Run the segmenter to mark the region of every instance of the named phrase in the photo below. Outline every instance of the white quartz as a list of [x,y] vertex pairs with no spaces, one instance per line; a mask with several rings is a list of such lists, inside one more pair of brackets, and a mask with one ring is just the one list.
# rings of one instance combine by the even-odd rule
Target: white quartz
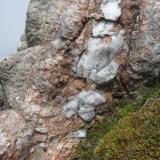
[[112,35],[115,33],[111,30],[114,28],[114,23],[113,22],[109,22],[102,21],[98,22],[95,22],[93,23],[92,34],[94,37],[105,37],[107,35]]
[[100,8],[100,9],[102,12],[104,16],[104,17],[106,20],[117,21],[118,19],[121,15],[121,9],[120,2],[122,1],[118,0],[104,0]]
[[108,82],[110,80],[114,79],[115,76],[117,72],[119,66],[115,61],[111,61],[111,63],[104,68],[99,72],[97,73],[96,78],[97,83],[102,84],[100,83]]
[[[120,52],[122,48],[123,44],[123,37],[121,33],[121,31],[118,36],[113,36],[111,37],[111,41],[108,40],[107,42],[102,40],[101,38],[90,38],[90,39],[87,44],[87,51],[81,57],[77,65],[76,70],[77,76],[89,79],[94,81],[98,83],[102,83],[107,82],[115,77],[117,69],[118,69],[118,64],[115,64],[117,63],[113,61],[114,56]],[[102,80],[99,80],[100,76]]]
[[69,135],[70,138],[86,138],[86,137],[87,130],[86,129],[82,129],[74,132],[71,132]]
[[75,96],[71,98],[72,99],[63,106],[63,111],[65,115],[65,117],[70,118],[77,114],[85,121],[90,121],[94,118],[96,114],[95,110],[96,106],[100,105],[101,104],[105,103],[106,99],[104,95],[96,91],[82,91],[82,92]]

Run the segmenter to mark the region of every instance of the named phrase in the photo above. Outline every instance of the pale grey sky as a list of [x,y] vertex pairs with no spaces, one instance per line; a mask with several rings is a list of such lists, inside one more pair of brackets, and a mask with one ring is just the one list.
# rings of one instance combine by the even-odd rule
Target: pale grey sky
[[27,7],[28,7],[29,0],[1,0],[0,7],[0,59],[4,57],[9,54],[17,52],[16,51],[16,49],[19,44],[19,40],[21,36],[24,32],[26,16]]

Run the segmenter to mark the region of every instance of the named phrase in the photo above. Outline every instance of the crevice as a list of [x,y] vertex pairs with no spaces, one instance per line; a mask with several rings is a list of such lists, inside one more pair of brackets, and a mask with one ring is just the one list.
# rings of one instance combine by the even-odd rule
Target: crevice
[[4,85],[4,82],[1,78],[0,80],[0,84],[2,91],[2,93],[1,93],[3,97],[1,97],[2,99],[0,101],[0,111],[9,109],[10,108],[7,97]]
[[124,78],[124,77],[128,77],[130,75],[124,75],[127,73],[126,66],[127,65],[121,65],[119,68],[118,76],[117,79],[120,84],[121,89],[122,87],[122,91],[124,91],[129,98],[132,99],[134,98],[131,96],[125,81]]
[[129,4],[129,2],[123,5],[127,6],[127,7],[131,13],[133,15],[130,18],[130,22],[129,26],[126,27],[130,27],[126,29],[129,30],[128,35],[128,53],[126,57],[126,61],[125,64],[128,68],[129,64],[129,61],[131,53],[133,49],[134,36],[133,35],[134,31],[136,31],[137,30],[135,26],[137,25],[137,18],[140,14],[139,9],[140,11],[140,2],[139,2],[136,0],[135,2],[131,1]]
[[1,66],[0,69],[0,93],[1,91],[0,96],[0,111],[9,109],[10,108],[7,97],[5,87],[4,82],[7,81],[7,74],[5,73],[3,68]]
[[[124,27],[127,31],[128,29],[127,37],[128,35],[128,40],[127,45],[128,43],[128,49],[126,57],[125,62],[124,64],[119,66],[119,71],[117,75],[117,79],[121,85],[120,85],[125,92],[128,97],[132,99],[134,98],[131,96],[127,86],[126,80],[124,78],[128,77],[128,79],[127,81],[131,78],[129,74],[127,73],[127,69],[129,69],[134,73],[136,72],[133,69],[131,64],[130,63],[130,56],[133,49],[134,39],[133,33],[137,30],[135,26],[137,25],[137,18],[140,14],[139,9],[140,11],[140,3],[139,1],[131,2],[133,3],[127,1],[126,3],[124,2],[122,2],[124,6],[123,6],[124,8],[122,9],[126,9],[127,7],[128,12],[129,12],[133,15],[130,17],[128,17],[129,21],[129,25],[125,27]],[[121,24],[122,26],[124,25],[122,24]]]

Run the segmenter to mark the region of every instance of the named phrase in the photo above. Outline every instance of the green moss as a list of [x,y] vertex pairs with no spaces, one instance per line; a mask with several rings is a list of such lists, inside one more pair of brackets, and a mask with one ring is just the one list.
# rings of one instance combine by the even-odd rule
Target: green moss
[[[160,102],[156,101],[154,105],[151,103],[143,108],[143,104],[150,98],[156,97],[156,96],[160,90],[160,85],[157,84],[153,87],[152,87],[142,100],[137,101],[139,102],[128,101],[114,102],[110,109],[110,115],[105,115],[102,121],[95,123],[92,128],[88,131],[86,140],[80,143],[76,150],[76,152],[73,159],[84,160],[148,160],[152,160],[157,159],[158,155],[160,158]],[[150,102],[153,102],[152,98]]]
[[[98,144],[100,139],[107,133],[105,132],[109,132],[118,121],[120,119],[128,114],[128,112],[131,112],[135,110],[136,108],[137,107],[133,105],[132,102],[128,102],[125,101],[121,102],[114,102],[114,103],[110,109],[113,109],[109,111],[111,114],[106,116],[105,114],[102,118],[104,120],[100,121],[96,121],[92,128],[89,129],[87,133],[87,137],[85,141],[79,144],[79,145],[76,150],[73,160],[79,159],[80,160],[95,160],[95,157],[94,150]],[[131,105],[132,103],[132,107]]]
[[120,120],[119,121],[101,140],[99,144],[95,149],[96,159],[105,160],[112,160],[110,159],[117,160],[127,159],[144,160],[149,160],[158,159],[160,156],[160,140],[159,136],[160,128],[160,104],[159,102],[152,105],[151,104],[148,108],[144,107],[138,111],[130,113],[125,117]]

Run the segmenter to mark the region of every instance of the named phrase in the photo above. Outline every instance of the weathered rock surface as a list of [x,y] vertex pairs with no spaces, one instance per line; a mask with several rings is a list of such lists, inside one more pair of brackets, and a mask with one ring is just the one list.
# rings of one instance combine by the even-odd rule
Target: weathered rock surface
[[112,97],[130,96],[134,92],[144,87],[149,82],[159,77],[160,73],[160,34],[160,2],[157,0],[120,0],[61,0],[57,1],[53,0],[48,1],[36,0],[31,0],[27,16],[25,38],[21,40],[24,46],[20,48],[18,53],[9,58],[0,61],[0,83],[0,101],[0,108],[5,103],[5,110],[0,112],[0,159],[22,159],[37,160],[41,159],[46,160],[64,160],[69,159],[74,147],[78,144],[80,138],[85,138],[86,130],[86,122],[93,120],[96,115],[96,110],[100,104],[107,102],[108,91]]
[[26,35],[24,33],[21,37],[20,42],[20,44],[18,48],[17,49],[18,52],[22,50],[29,48],[28,47],[26,40]]
[[31,139],[33,135],[33,126],[29,124],[25,123],[24,119],[22,118],[20,114],[11,109],[10,110],[4,111],[1,112],[0,117],[0,158],[3,159],[15,159],[18,157],[20,160],[21,158],[23,159],[27,156],[30,150],[31,146]]
[[3,109],[4,103],[4,95],[2,85],[0,83],[0,110]]
[[[51,159],[57,159],[53,156],[57,154],[61,151],[56,152],[56,147],[59,151],[58,144],[61,142],[62,146],[68,145],[65,151],[66,153],[64,160],[69,154],[73,145],[75,144],[74,139],[72,143],[71,138],[60,140],[66,136],[62,136],[71,132],[71,131],[79,128],[83,122],[79,119],[77,119],[73,126],[73,120],[67,120],[64,116],[62,112],[62,106],[69,95],[76,94],[79,87],[77,81],[77,86],[72,87],[70,80],[72,81],[73,79],[69,79],[71,72],[68,67],[69,61],[63,53],[54,48],[54,46],[49,44],[48,46],[39,46],[32,48],[27,49],[22,51],[15,55],[1,62],[1,67],[3,68],[3,72],[7,75],[7,79],[3,82],[3,86],[5,89],[5,93],[7,96],[7,100],[12,109],[16,111],[17,116],[21,118],[22,120],[16,118],[13,119],[7,115],[10,110],[6,110],[0,113],[2,121],[1,125],[2,133],[6,126],[6,121],[16,124],[20,126],[21,120],[24,124],[19,132],[17,125],[14,125],[15,129],[18,130],[14,135],[10,130],[5,131],[5,134],[3,134],[3,139],[4,139],[1,143],[2,149],[6,148],[6,150],[1,152],[2,159],[8,158],[9,159],[18,159],[28,157],[30,152],[38,143],[46,143],[48,147],[48,152],[46,153],[48,157],[54,157]],[[8,142],[11,138],[17,144],[8,146]],[[35,152],[39,152],[39,149],[35,148]],[[26,129],[25,125],[31,126]],[[51,151],[54,152],[52,156]],[[33,157],[34,153],[30,156]],[[59,54],[55,53],[59,52]],[[28,136],[28,132],[30,133]],[[54,142],[56,139],[56,143]],[[53,146],[54,150],[52,148]]]
[[86,0],[71,0],[67,1],[61,0],[57,1],[53,0],[47,1],[39,0],[41,1],[36,1],[32,0],[30,3],[29,8],[27,15],[26,30],[27,41],[29,45],[30,46],[34,46],[38,44],[44,43],[55,39],[68,39],[72,40],[79,36],[80,33],[83,28],[84,24],[86,20],[86,17],[90,9],[89,4],[90,6],[90,1]]
[[71,132],[69,136],[73,138],[86,138],[86,136],[87,130],[85,129],[81,129],[83,130],[74,131],[76,132]]
[[78,113],[79,116],[85,121],[91,121],[95,116],[96,115],[95,110],[96,106],[97,106],[106,102],[106,100],[105,96],[95,91],[84,91],[82,92],[76,96],[72,97],[70,101],[66,104],[63,106],[63,110],[65,115],[67,118],[71,118]]
[[[123,21],[126,21],[126,24],[129,23],[128,26],[133,28],[126,30],[126,31],[130,32],[130,35],[128,35],[128,47],[127,56],[125,62],[127,62],[122,65],[124,66],[119,67],[117,74],[117,79],[119,80],[127,94],[135,90],[140,90],[139,86],[143,86],[150,81],[151,81],[159,77],[160,70],[159,65],[159,54],[160,56],[159,48],[160,44],[159,33],[159,29],[156,27],[159,25],[160,11],[160,2],[151,0],[147,1],[137,1],[130,3],[132,10],[128,10],[127,2],[125,5],[125,1],[122,1],[123,14],[122,14],[122,23],[124,23]],[[125,13],[126,11],[126,15],[123,15]],[[153,18],[150,17],[155,17]]]

